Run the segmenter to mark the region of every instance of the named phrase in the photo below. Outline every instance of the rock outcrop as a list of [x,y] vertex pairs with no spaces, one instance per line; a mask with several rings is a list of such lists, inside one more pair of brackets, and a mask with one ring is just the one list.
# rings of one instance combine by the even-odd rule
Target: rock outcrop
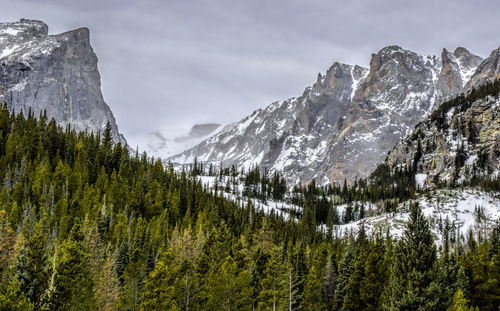
[[114,140],[125,143],[124,137],[120,134],[114,117],[109,107],[104,101],[100,87],[100,76],[97,65],[97,58],[90,44],[88,28],[81,28],[56,35],[48,35],[48,26],[40,21],[22,19],[18,22],[8,23],[0,23],[0,101],[6,101],[10,109],[17,112],[31,110],[37,117],[41,112],[46,111],[48,117],[53,118],[62,126],[71,125],[76,131],[102,131],[109,119]]
[[443,182],[459,184],[465,181],[471,181],[474,177],[497,176],[500,172],[500,81],[493,84],[485,84],[498,77],[495,63],[498,59],[498,49],[478,66],[468,85],[473,85],[475,90],[449,101],[418,125],[411,134],[395,146],[387,156],[386,163],[393,169],[412,166],[416,174],[416,178],[422,186],[428,186]]

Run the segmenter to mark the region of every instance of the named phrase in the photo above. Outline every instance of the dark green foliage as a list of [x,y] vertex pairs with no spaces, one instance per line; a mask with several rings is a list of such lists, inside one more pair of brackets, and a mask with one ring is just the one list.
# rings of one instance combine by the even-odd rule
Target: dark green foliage
[[39,310],[43,307],[47,297],[46,296],[49,285],[49,280],[51,272],[51,266],[47,256],[46,242],[39,224],[37,224],[34,229],[33,236],[29,238],[19,257],[16,269],[18,279],[20,285],[20,289],[24,294],[33,304],[35,310]]
[[339,263],[338,275],[337,284],[335,291],[334,302],[334,307],[338,310],[344,310],[343,307],[346,302],[348,303],[350,302],[345,299],[350,279],[353,272],[354,266],[354,260],[355,252],[353,246],[349,246],[347,250],[342,257],[341,261]]
[[89,277],[91,271],[84,254],[81,244],[73,238],[69,238],[61,245],[56,254],[56,263],[53,278],[53,286],[49,296],[49,305],[51,310],[88,310],[95,307],[94,295],[93,290],[94,284],[93,279]]
[[29,311],[33,310],[33,306],[20,289],[20,284],[16,277],[14,277],[7,286],[7,288],[3,290],[0,294],[0,310],[18,310]]

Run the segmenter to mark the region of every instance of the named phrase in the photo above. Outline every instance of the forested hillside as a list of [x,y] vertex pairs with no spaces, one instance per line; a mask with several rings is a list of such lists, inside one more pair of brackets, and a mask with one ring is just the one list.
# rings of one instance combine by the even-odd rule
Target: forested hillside
[[[358,234],[335,237],[317,230],[317,225],[325,218],[317,216],[322,205],[310,193],[325,191],[337,194],[342,200],[403,198],[414,196],[414,183],[405,187],[403,177],[391,182],[393,175],[381,167],[373,177],[379,186],[368,187],[364,184],[319,190],[312,187],[296,190],[294,201],[304,212],[286,219],[273,213],[265,214],[254,207],[250,199],[244,204],[229,200],[201,183],[196,177],[198,169],[179,173],[144,155],[129,154],[128,147],[113,143],[110,125],[103,134],[79,133],[63,129],[44,116],[12,115],[4,105],[0,112],[0,176],[4,177],[0,195],[0,310],[466,310],[470,307],[482,310],[497,310],[500,303],[500,226],[481,238],[452,239],[446,233],[438,250],[428,224],[417,203],[411,206],[409,219],[401,240],[395,240],[384,231],[367,235],[362,226]],[[246,174],[248,196],[282,196],[286,187],[278,179],[265,182],[269,190],[252,194],[252,184],[262,183],[256,175],[251,181]],[[407,172],[396,172],[404,177]]]

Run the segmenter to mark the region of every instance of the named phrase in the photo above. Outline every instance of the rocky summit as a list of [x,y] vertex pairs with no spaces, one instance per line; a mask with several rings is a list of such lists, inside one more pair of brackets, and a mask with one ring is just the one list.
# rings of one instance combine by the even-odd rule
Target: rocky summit
[[324,74],[319,74],[315,83],[306,89],[300,96],[277,102],[256,111],[242,120],[226,127],[221,131],[190,149],[168,159],[174,163],[192,163],[196,157],[198,161],[228,166],[233,164],[247,168],[256,165],[266,168],[269,172],[280,171],[290,183],[306,183],[314,179],[321,184],[348,181],[367,176],[379,163],[383,162],[388,152],[402,139],[441,102],[465,91],[470,83],[482,83],[476,72],[479,68],[495,66],[480,58],[461,46],[452,53],[444,49],[441,57],[431,56],[424,57],[398,46],[387,46],[371,56],[369,68],[335,62]]
[[416,180],[422,187],[434,186],[440,183],[457,184],[474,181],[477,177],[494,177],[500,175],[500,88],[498,63],[500,52],[500,48],[491,53],[489,57],[480,64],[466,86],[467,92],[444,103],[414,129],[410,135],[397,144],[387,157],[386,162],[392,169],[412,166]]
[[124,137],[120,134],[114,117],[109,107],[104,101],[100,87],[100,76],[97,65],[97,58],[90,43],[89,32],[88,28],[80,28],[56,35],[48,35],[48,26],[40,21],[22,19],[18,22],[6,23],[0,23],[0,102],[6,101],[11,111],[27,113],[29,110],[37,116],[45,110],[49,118],[53,118],[62,126],[70,125],[76,130],[102,131],[109,119],[114,140],[125,143]]

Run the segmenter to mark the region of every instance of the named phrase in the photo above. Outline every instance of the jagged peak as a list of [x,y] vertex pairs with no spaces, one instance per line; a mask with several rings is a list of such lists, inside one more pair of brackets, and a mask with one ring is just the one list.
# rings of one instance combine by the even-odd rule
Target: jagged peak
[[384,64],[392,61],[395,59],[400,61],[398,63],[402,64],[408,62],[419,62],[421,61],[424,65],[424,61],[423,57],[412,51],[408,50],[396,45],[391,45],[383,48],[376,53],[372,55],[370,62],[370,71],[375,72],[379,70]]
[[326,72],[325,78],[327,79],[340,74],[346,74],[350,72],[353,66],[348,64],[338,62],[334,62]]
[[454,51],[453,53],[457,58],[463,56],[471,55],[470,51],[463,47],[457,47]]
[[463,65],[465,65],[469,67],[474,67],[478,66],[483,59],[483,58],[470,52],[470,51],[463,47],[457,47],[453,53],[453,54],[458,60],[462,62],[462,61],[466,63]]
[[336,61],[329,67],[324,75],[319,71],[315,85],[318,85],[325,82],[325,80],[330,80],[336,77],[344,75],[347,76],[353,74],[357,80],[364,75],[369,69],[358,65],[352,65],[344,63],[338,62]]
[[384,59],[389,59],[397,57],[414,57],[423,58],[422,56],[415,52],[407,49],[405,49],[397,45],[390,45],[383,48],[376,53],[376,54],[372,54],[372,59],[374,55],[376,55]]
[[100,77],[97,66],[97,58],[91,46],[90,41],[89,29],[85,27],[75,29],[60,34],[48,35],[48,25],[41,21],[25,19],[15,22],[0,23],[0,49],[2,94],[0,94],[0,101],[6,99],[10,107],[32,108],[34,112],[46,110],[49,117],[54,117],[58,123],[64,126],[69,124],[77,130],[103,130],[104,126],[108,120],[112,123],[113,136],[115,140],[125,143],[123,137],[119,134],[115,119],[110,109],[103,100],[100,90]]
[[443,48],[441,55],[441,59],[443,63],[451,61],[455,58],[455,55],[451,53],[445,48]]
[[407,50],[405,50],[401,47],[397,45],[390,45],[381,49],[377,54],[382,55],[392,55],[393,53],[400,52],[404,53]]
[[321,72],[319,72],[317,78],[316,84],[320,84],[323,80],[324,77],[322,76]]
[[334,62],[329,68],[324,75],[320,73],[318,73],[317,79],[310,89],[306,88],[305,92],[312,90],[316,90],[317,93],[322,93],[326,91],[331,90],[337,87],[344,87],[348,84],[351,85],[351,72],[355,66],[343,63],[338,62]]

